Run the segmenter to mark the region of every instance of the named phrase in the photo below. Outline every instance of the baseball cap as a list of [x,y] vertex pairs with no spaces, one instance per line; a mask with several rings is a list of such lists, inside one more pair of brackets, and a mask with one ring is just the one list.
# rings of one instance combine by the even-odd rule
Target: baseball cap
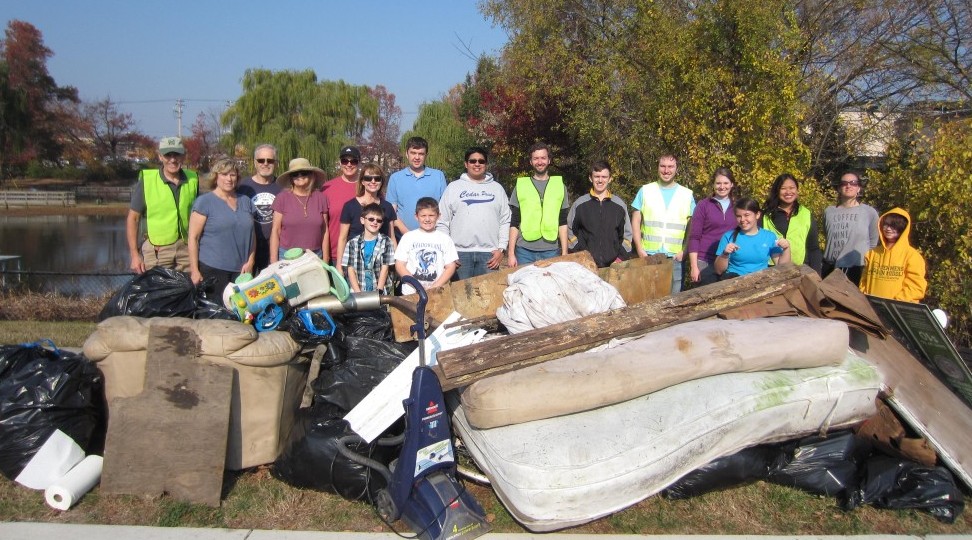
[[160,139],[159,148],[158,150],[159,154],[164,155],[170,153],[176,153],[185,155],[186,151],[181,139],[178,137],[168,137]]
[[359,149],[354,146],[347,146],[342,148],[340,152],[339,157],[350,156],[356,159],[360,160],[361,155]]

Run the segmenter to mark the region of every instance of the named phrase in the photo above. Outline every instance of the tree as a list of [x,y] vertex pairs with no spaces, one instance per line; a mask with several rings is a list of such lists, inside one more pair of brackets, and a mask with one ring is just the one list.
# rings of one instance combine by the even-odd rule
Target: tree
[[463,156],[466,149],[475,142],[459,119],[455,104],[444,99],[420,105],[418,114],[411,130],[405,133],[402,138],[402,147],[409,137],[418,136],[425,138],[429,144],[427,162],[430,166],[441,169],[448,179],[457,178],[464,171]]
[[204,170],[208,170],[210,159],[219,152],[220,136],[219,116],[211,111],[209,113],[201,111],[197,116],[191,127],[191,135],[184,140],[187,154],[187,162],[193,166]]
[[25,93],[11,87],[9,83],[8,68],[5,61],[0,60],[0,181],[7,177],[7,167],[10,153],[18,153],[23,150],[27,128],[29,124]]
[[370,161],[378,164],[388,172],[390,168],[399,166],[401,153],[399,144],[400,134],[400,126],[402,114],[400,107],[396,103],[395,94],[390,93],[383,85],[379,85],[369,91],[371,97],[375,99],[378,105],[376,122],[369,128],[366,136],[361,145],[361,150],[364,156]]
[[924,303],[944,308],[951,316],[950,333],[955,341],[966,346],[972,346],[972,314],[968,308],[972,303],[972,282],[968,277],[972,269],[972,217],[968,210],[972,203],[972,135],[972,118],[938,122],[931,126],[919,125],[892,149],[887,173],[874,173],[868,191],[879,207],[890,209],[897,205],[910,211],[913,221],[910,241],[926,258],[929,287]]
[[342,81],[318,81],[314,71],[274,71],[262,69],[252,69],[245,72],[242,81],[243,92],[239,99],[224,112],[222,120],[230,129],[223,145],[234,154],[236,147],[241,146],[251,149],[258,144],[268,142],[278,148],[278,159],[284,163],[295,157],[304,157],[325,170],[331,169],[337,161],[342,146],[360,142],[367,127],[377,121],[378,105],[365,86],[352,85]]
[[81,115],[87,130],[87,135],[95,147],[98,157],[114,159],[119,158],[119,146],[132,140],[133,131],[135,127],[135,121],[131,113],[123,113],[119,111],[116,103],[109,96],[101,100],[85,103],[81,107]]
[[15,133],[9,131],[14,124],[7,124],[8,133],[4,137],[6,146],[2,150],[0,168],[5,171],[8,165],[22,166],[33,159],[55,160],[60,157],[65,138],[61,126],[71,121],[65,116],[67,109],[60,104],[78,102],[77,91],[74,87],[59,87],[47,71],[46,61],[54,53],[44,45],[40,31],[28,22],[13,20],[8,23],[4,39],[0,44],[0,54],[6,66],[6,78],[7,92],[20,94],[14,101],[24,103],[25,123],[20,124],[19,132]]
[[484,12],[511,34],[499,64],[502,73],[498,77],[509,89],[553,112],[545,122],[574,143],[581,169],[595,159],[608,159],[621,175],[615,189],[630,199],[636,188],[654,177],[658,154],[670,150],[679,156],[683,182],[702,194],[708,190],[708,173],[717,166],[730,165],[756,196],[762,197],[773,176],[784,170],[801,170],[807,166],[807,151],[800,138],[801,104],[797,98],[798,72],[786,56],[800,38],[792,17],[793,9],[784,1],[734,0],[688,3],[678,1],[614,0],[591,2],[576,0],[488,1],[483,6]]

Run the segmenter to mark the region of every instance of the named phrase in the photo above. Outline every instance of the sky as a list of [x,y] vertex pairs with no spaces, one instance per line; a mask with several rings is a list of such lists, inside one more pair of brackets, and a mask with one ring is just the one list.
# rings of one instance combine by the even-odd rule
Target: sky
[[240,95],[242,77],[246,69],[314,70],[319,80],[343,80],[352,84],[387,87],[402,110],[402,132],[411,128],[420,104],[438,99],[475,69],[475,56],[497,54],[507,41],[507,33],[484,18],[474,0],[424,0],[417,2],[370,0],[343,2],[304,0],[257,1],[170,0],[162,3],[139,0],[0,0],[0,20],[5,28],[10,20],[21,19],[37,27],[52,54],[46,68],[59,86],[76,86],[83,101],[95,101],[110,96],[122,112],[133,114],[139,130],[153,138],[177,135],[176,100],[183,99],[182,132],[187,137],[198,113],[218,114]]

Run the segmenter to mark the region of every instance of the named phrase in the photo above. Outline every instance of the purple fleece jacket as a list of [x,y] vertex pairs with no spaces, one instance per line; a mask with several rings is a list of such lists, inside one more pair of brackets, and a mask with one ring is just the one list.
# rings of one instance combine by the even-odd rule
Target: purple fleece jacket
[[707,197],[698,203],[691,219],[690,224],[688,247],[687,252],[698,252],[698,259],[711,263],[716,259],[716,249],[723,234],[736,226],[732,203],[728,206],[727,211],[723,212],[721,204],[713,197]]

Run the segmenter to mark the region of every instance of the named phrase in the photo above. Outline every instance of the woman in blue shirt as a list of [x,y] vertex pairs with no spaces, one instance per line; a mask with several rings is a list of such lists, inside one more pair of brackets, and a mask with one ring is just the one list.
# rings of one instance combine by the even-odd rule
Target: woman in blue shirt
[[778,238],[775,233],[758,227],[761,217],[759,204],[752,198],[738,199],[734,205],[737,227],[723,235],[716,251],[717,257],[714,264],[716,273],[723,279],[745,275],[767,268],[771,257],[775,264],[788,263],[791,259],[789,241],[784,238]]

